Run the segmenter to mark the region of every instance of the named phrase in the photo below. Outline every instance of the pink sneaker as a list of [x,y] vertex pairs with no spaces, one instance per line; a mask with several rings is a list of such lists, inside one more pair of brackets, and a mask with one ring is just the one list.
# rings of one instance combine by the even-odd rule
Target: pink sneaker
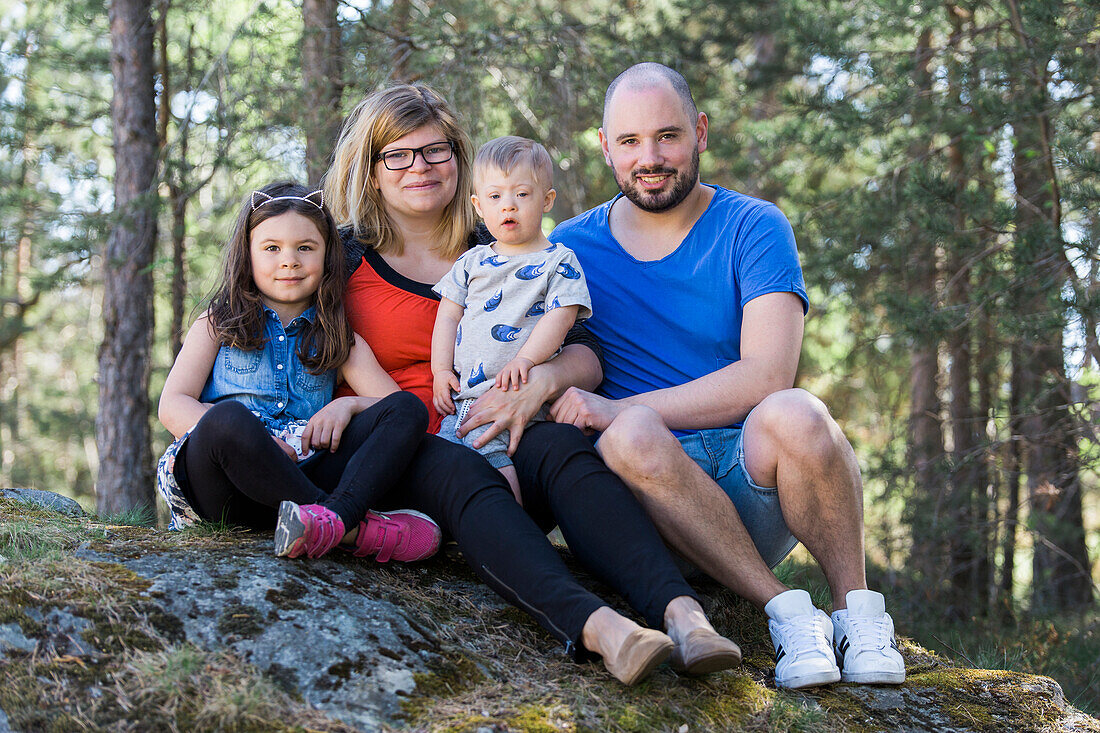
[[368,512],[360,524],[352,555],[359,557],[375,555],[377,562],[386,562],[392,559],[404,562],[410,562],[425,559],[436,553],[441,542],[441,530],[433,520],[422,513],[411,510],[397,510],[385,513]]
[[295,558],[305,554],[311,558],[320,557],[339,544],[346,532],[342,520],[332,511],[320,505],[314,504],[300,506],[290,501],[283,501],[280,505],[277,527],[275,533],[275,554],[280,557],[285,556]]

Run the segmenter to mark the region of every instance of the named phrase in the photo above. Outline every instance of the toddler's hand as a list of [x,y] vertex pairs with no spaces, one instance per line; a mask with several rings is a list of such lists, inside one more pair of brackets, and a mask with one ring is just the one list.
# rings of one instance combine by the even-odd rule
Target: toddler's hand
[[516,357],[502,367],[496,378],[496,385],[498,389],[503,390],[519,390],[522,384],[526,384],[528,380],[528,372],[534,365],[531,360],[523,357]]
[[454,414],[455,410],[452,396],[452,392],[457,393],[461,391],[461,385],[455,373],[449,370],[435,373],[433,377],[433,403],[440,415],[447,415]]

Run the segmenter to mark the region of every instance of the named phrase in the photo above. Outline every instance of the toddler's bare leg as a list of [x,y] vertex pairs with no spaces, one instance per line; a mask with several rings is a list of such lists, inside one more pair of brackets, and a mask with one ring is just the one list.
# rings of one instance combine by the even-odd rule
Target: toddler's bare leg
[[513,465],[506,465],[498,469],[507,481],[512,492],[518,503],[522,506],[522,497],[518,481],[516,469]]

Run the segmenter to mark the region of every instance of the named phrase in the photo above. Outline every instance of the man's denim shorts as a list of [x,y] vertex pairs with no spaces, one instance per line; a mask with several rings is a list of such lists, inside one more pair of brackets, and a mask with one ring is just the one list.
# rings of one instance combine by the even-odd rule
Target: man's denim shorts
[[730,498],[764,562],[772,569],[787,556],[797,543],[784,521],[780,508],[777,488],[759,487],[746,471],[742,429],[738,428],[719,428],[700,431],[678,438],[684,450],[719,486]]

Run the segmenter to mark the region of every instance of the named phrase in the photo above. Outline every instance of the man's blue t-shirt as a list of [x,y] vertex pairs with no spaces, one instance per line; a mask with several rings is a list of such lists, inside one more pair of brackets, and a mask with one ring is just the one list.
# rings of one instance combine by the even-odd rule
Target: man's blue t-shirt
[[677,249],[658,261],[640,261],[628,254],[612,235],[609,222],[610,208],[621,195],[558,226],[550,238],[573,249],[587,276],[594,314],[585,324],[602,345],[606,364],[600,393],[614,399],[684,384],[739,360],[743,306],[755,298],[772,292],[792,292],[799,296],[806,310],[808,302],[792,229],[787,219],[774,204],[716,186],[712,201]]

